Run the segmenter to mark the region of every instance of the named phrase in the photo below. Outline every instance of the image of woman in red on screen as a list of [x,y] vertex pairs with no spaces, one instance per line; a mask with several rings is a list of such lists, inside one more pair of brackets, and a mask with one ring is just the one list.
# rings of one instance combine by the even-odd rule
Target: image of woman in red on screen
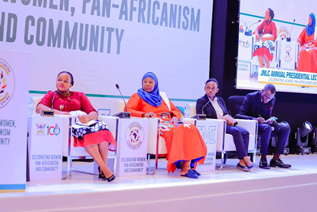
[[258,26],[255,32],[257,42],[255,44],[255,49],[253,54],[253,58],[254,56],[258,56],[260,67],[264,68],[263,59],[265,59],[266,67],[269,68],[270,66],[270,61],[272,61],[274,56],[275,50],[275,41],[277,37],[277,31],[275,23],[271,20],[274,18],[274,13],[272,9],[268,8],[265,13],[264,21]]
[[303,30],[299,36],[297,40],[298,44],[299,42],[301,47],[300,46],[299,60],[298,64],[297,71],[317,73],[317,51],[315,47],[317,43],[314,39],[315,33],[315,16],[312,12],[309,16],[308,24]]

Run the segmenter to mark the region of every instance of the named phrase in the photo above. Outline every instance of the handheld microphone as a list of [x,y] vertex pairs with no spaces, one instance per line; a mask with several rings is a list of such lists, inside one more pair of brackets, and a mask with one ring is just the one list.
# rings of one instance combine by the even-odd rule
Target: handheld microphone
[[245,35],[248,36],[252,36],[252,33],[250,32],[249,31],[251,27],[252,26],[256,24],[257,23],[261,22],[261,20],[259,20],[253,23],[247,27],[247,31],[245,31]]
[[130,112],[128,112],[127,107],[126,101],[125,100],[120,90],[120,88],[118,84],[115,85],[119,92],[123,101],[124,101],[125,107],[125,112],[120,112],[113,115],[114,116],[121,118],[130,118]]
[[[289,35],[290,36],[286,39],[288,43],[289,42],[291,41],[291,33],[293,26],[293,25],[292,23],[291,29]],[[295,19],[294,18],[293,23],[295,23]]]

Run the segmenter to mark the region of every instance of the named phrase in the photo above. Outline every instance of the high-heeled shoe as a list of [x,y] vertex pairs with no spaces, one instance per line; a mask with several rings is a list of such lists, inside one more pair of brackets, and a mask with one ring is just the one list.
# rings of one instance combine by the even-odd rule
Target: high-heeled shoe
[[104,174],[102,173],[104,172],[100,172],[100,167],[98,167],[99,175],[99,179],[105,179],[106,178]]
[[110,177],[106,178],[103,172],[100,173],[100,167],[98,167],[99,175],[99,179],[104,180],[108,180],[106,181],[110,182],[116,179],[116,177],[113,173]]
[[108,178],[105,177],[105,181],[106,180],[109,182],[114,181],[116,178],[117,177],[113,174]]

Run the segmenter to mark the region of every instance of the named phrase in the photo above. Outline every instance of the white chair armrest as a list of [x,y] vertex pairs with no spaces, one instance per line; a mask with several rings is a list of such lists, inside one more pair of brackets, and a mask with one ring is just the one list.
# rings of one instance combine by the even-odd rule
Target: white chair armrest
[[190,118],[184,118],[183,117],[182,122],[186,124],[191,124],[196,125],[196,119]]
[[242,127],[249,131],[250,134],[252,134],[256,135],[257,133],[257,128],[258,122],[256,120],[252,120],[238,119],[234,119],[238,122],[238,126]]
[[118,122],[118,117],[110,116],[99,116],[98,118],[103,121],[104,121],[107,126],[109,130],[112,134],[116,140],[116,134]]
[[41,100],[44,96],[33,96],[31,97],[33,102],[32,108],[33,106],[33,114],[36,114],[36,107],[37,105]]
[[195,114],[196,116],[196,103],[191,103],[189,104],[190,108],[190,117],[194,116]]
[[221,119],[207,119],[205,120],[212,121],[217,125],[217,145],[216,150],[218,151],[222,151],[224,143],[226,130],[226,121]]
[[115,113],[123,112],[124,110],[125,104],[123,100],[118,100],[117,102],[116,100],[115,107]]
[[[158,128],[159,118],[153,118],[149,119],[148,137],[148,154],[156,154],[157,142],[158,137],[159,139]],[[166,148],[165,143],[163,146],[162,144],[160,148],[164,147],[166,152]],[[160,155],[160,152],[159,153]]]

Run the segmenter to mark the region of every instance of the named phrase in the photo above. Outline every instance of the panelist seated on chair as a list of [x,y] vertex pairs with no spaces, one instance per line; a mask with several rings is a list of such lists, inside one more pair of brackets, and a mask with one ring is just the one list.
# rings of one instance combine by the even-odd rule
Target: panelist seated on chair
[[138,92],[132,95],[127,104],[127,109],[131,114],[131,116],[154,118],[158,117],[162,120],[159,133],[165,139],[167,151],[167,168],[168,172],[174,172],[177,167],[181,166],[181,176],[197,179],[200,174],[195,169],[197,162],[203,165],[207,152],[207,148],[197,128],[192,124],[178,124],[178,122],[181,117],[181,113],[175,106],[166,96],[160,95],[159,89],[158,80],[155,74],[150,71],[143,76],[141,83],[143,87],[138,90]]
[[317,51],[315,47],[317,46],[317,42],[315,39],[314,41],[315,35],[315,24],[316,20],[315,19],[315,14],[311,13],[308,20],[308,24],[303,30],[299,36],[297,40],[297,41],[300,45],[299,59],[298,64],[297,71],[306,72],[310,72],[317,73],[317,58],[316,60],[317,55]]
[[255,32],[257,43],[255,43],[255,46],[253,56],[258,56],[260,67],[263,68],[264,66],[263,59],[265,59],[267,69],[268,68],[270,68],[270,61],[272,61],[275,53],[275,41],[277,37],[277,31],[275,23],[271,20],[274,18],[274,13],[272,9],[268,8],[265,12],[265,16],[264,19],[265,19],[257,28]]
[[233,136],[234,143],[236,147],[237,153],[240,160],[236,167],[243,171],[249,171],[253,167],[253,163],[252,163],[247,155],[248,151],[249,141],[249,132],[245,129],[239,126],[235,126],[236,120],[230,116],[226,107],[224,100],[220,97],[215,97],[219,90],[218,85],[219,85],[217,80],[213,78],[206,80],[204,91],[205,90],[206,94],[204,96],[197,100],[196,107],[196,114],[206,114],[206,118],[221,119],[226,120],[227,123],[226,128],[226,133]]
[[70,91],[70,89],[74,84],[74,80],[71,73],[64,71],[58,74],[56,82],[57,91],[49,91],[38,104],[35,111],[40,114],[42,110],[47,110],[54,109],[55,114],[66,115],[79,114],[73,124],[72,133],[74,140],[74,147],[84,147],[85,149],[93,158],[99,166],[101,170],[100,171],[99,178],[103,180],[111,181],[115,179],[114,175],[107,166],[108,149],[113,151],[116,147],[116,142],[104,122],[100,120],[97,120],[98,114],[85,94],[81,92]]
[[[258,131],[261,138],[261,159],[259,165],[260,168],[266,169],[270,169],[270,167],[290,168],[292,166],[288,164],[284,164],[280,157],[284,150],[286,142],[289,138],[290,130],[290,125],[286,122],[278,123],[275,117],[272,117],[272,113],[274,105],[276,100],[275,96],[276,90],[275,86],[271,84],[267,84],[262,91],[259,91],[247,94],[240,109],[239,114],[244,116],[248,119],[258,120]],[[278,136],[278,145],[275,151],[274,156],[268,165],[267,159],[269,143],[272,131],[272,127],[274,127],[274,131]]]

